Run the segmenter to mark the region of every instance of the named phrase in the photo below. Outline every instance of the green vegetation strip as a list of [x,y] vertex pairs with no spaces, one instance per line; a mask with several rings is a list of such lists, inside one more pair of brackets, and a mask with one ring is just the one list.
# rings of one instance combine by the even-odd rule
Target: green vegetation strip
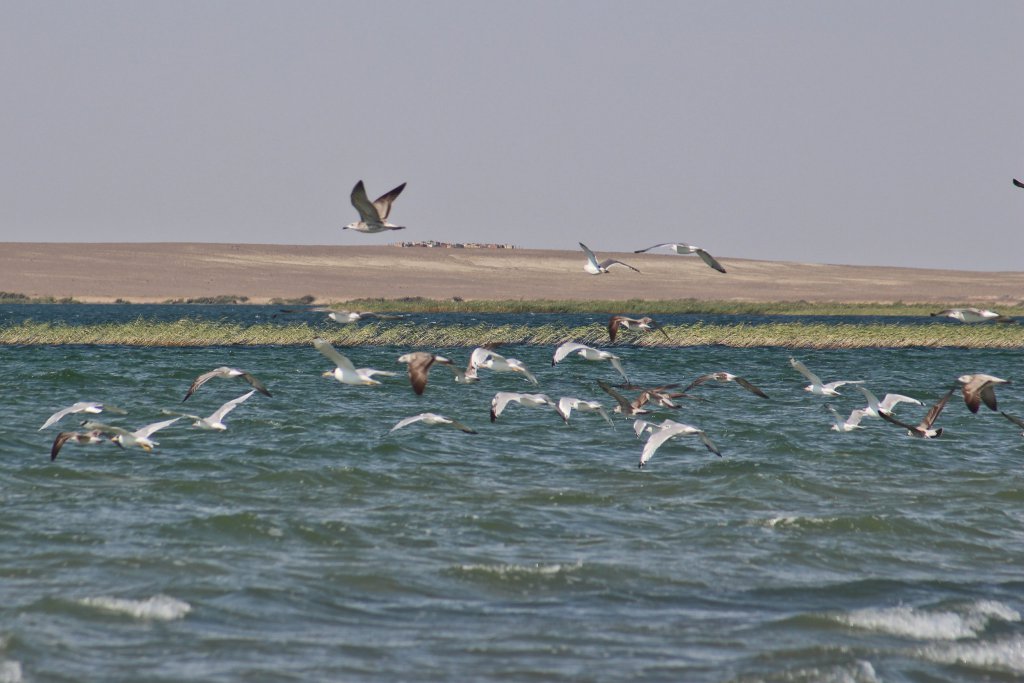
[[[573,327],[558,325],[429,325],[377,323],[360,326],[312,326],[308,324],[260,324],[248,325],[184,319],[173,322],[157,322],[140,319],[132,322],[75,326],[66,324],[29,321],[0,328],[0,345],[111,345],[164,347],[306,345],[319,336],[338,346],[390,346],[408,348],[470,347],[493,342],[548,346],[571,340],[594,345],[607,345],[607,329],[601,324]],[[674,347],[717,345],[737,347],[836,348],[911,347],[1024,348],[1024,326],[987,324],[974,326],[939,323],[920,325],[878,324],[812,324],[788,323],[723,325],[698,323],[693,325],[666,326],[667,337],[657,332],[640,335],[620,333],[619,345]]]

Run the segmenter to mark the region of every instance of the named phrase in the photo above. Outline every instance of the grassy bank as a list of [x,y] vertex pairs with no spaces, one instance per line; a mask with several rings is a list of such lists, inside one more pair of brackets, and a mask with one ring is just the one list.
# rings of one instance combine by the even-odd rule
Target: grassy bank
[[[361,326],[342,326],[254,324],[248,325],[183,319],[175,322],[154,322],[141,319],[128,323],[73,326],[60,323],[27,322],[0,328],[0,345],[51,345],[84,344],[171,347],[249,345],[306,345],[319,336],[338,346],[391,346],[405,348],[469,347],[492,342],[546,346],[553,346],[568,340],[602,346],[608,344],[607,330],[601,324],[573,327],[558,325],[456,325],[372,324]],[[909,347],[1024,348],[1024,325],[994,325],[974,326],[945,324],[911,325],[885,324],[820,324],[774,323],[759,325],[702,324],[666,326],[667,338],[660,334],[622,335],[619,344],[658,347],[717,345],[737,347],[840,348]]]

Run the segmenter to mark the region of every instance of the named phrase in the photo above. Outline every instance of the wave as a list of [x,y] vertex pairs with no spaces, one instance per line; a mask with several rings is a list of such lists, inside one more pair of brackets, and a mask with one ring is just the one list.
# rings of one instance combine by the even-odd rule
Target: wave
[[888,608],[871,608],[856,610],[849,613],[835,616],[836,621],[854,628],[921,640],[956,640],[976,637],[983,632],[991,621],[1016,622],[1022,620],[1019,612],[1000,602],[989,600],[980,600],[960,608],[936,610],[902,606]]
[[961,665],[1019,673],[1024,673],[1024,635],[993,642],[970,642],[927,646],[914,651],[915,655],[929,661],[946,664]]
[[142,600],[134,600],[117,598],[106,596],[84,598],[78,601],[81,605],[119,614],[124,614],[139,619],[161,621],[170,621],[180,619],[187,615],[192,609],[191,604],[162,594],[158,594],[152,597]]

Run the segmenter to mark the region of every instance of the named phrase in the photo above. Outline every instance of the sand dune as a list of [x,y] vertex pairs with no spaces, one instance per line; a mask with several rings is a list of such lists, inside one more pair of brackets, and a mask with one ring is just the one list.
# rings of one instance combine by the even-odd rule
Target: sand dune
[[340,301],[368,297],[393,298],[417,296],[435,299],[667,299],[686,298],[747,301],[880,302],[1016,304],[1024,298],[1024,272],[983,272],[797,263],[720,258],[728,274],[715,273],[696,258],[672,255],[602,253],[602,257],[620,258],[642,270],[640,274],[624,269],[596,277],[583,272],[581,251],[460,249],[380,246],[312,246],[184,243],[86,244],[0,243],[0,291],[101,302],[124,299],[139,303],[222,295],[243,295],[255,302],[312,295],[319,301]]

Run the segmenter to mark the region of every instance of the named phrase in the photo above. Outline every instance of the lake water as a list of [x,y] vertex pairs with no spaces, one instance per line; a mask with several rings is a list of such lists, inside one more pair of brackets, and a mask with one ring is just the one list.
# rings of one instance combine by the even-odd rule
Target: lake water
[[[509,346],[502,353],[522,359],[539,377],[536,389],[516,375],[485,373],[477,385],[456,385],[445,368],[434,368],[425,395],[415,396],[403,375],[376,387],[350,387],[319,376],[330,364],[311,347],[158,349],[0,346],[3,420],[0,424],[0,681],[622,681],[1015,681],[1024,677],[1024,443],[1018,428],[987,408],[972,416],[957,394],[938,421],[947,431],[940,440],[919,440],[878,419],[847,435],[832,432],[824,400],[806,394],[784,348],[617,349],[632,380],[639,384],[686,382],[707,371],[731,369],[770,394],[764,401],[731,384],[693,390],[705,399],[659,414],[704,428],[724,454],[717,459],[691,437],[667,442],[641,471],[636,466],[643,444],[623,417],[611,428],[595,414],[574,415],[567,425],[552,411],[513,405],[492,425],[488,405],[496,391],[538,391],[611,402],[594,381],[619,379],[609,366],[572,357],[552,368],[550,348]],[[158,433],[155,453],[70,443],[51,464],[48,450],[58,430],[77,428],[77,414],[43,432],[36,431],[53,411],[79,400],[109,401],[130,411],[100,419],[133,428],[167,418],[162,409],[177,410],[192,378],[221,364],[246,368],[266,382],[274,397],[255,395],[227,417],[223,434],[194,429],[184,420]],[[825,379],[863,379],[875,393],[900,392],[931,403],[963,372],[986,372],[1017,380],[1020,350],[885,350],[799,351],[796,355]],[[204,415],[250,388],[239,380],[217,379],[202,387],[183,407]],[[397,420],[429,409],[474,426],[476,435],[419,424],[388,434]],[[403,371],[395,358],[409,348],[344,348],[356,365]],[[1024,415],[1024,396],[1013,384],[997,390],[1001,409]],[[848,388],[831,402],[841,413],[862,405],[860,393]],[[915,424],[925,408],[902,405],[896,413]],[[463,364],[470,349],[447,349]]]

